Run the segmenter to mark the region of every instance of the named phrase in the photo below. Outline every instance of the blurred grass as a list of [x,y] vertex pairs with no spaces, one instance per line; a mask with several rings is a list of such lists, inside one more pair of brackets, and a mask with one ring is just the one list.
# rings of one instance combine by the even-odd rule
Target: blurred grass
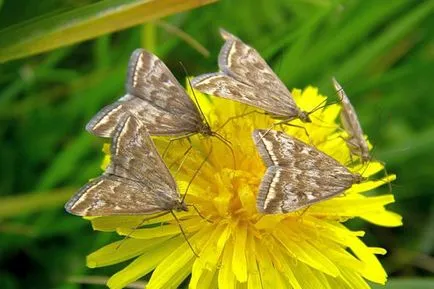
[[113,0],[109,1],[103,1],[88,5],[65,12],[53,14],[52,16],[42,17],[12,26],[5,29],[0,32],[0,63],[22,57],[31,55],[61,47],[123,29],[175,13],[181,12],[185,10],[189,10],[199,5],[203,5],[216,0],[210,0],[199,2],[195,0],[180,1],[172,0],[141,0],[137,1],[125,0]]
[[[433,168],[434,120],[433,76],[434,72],[434,1],[392,1],[332,0],[256,1],[238,0],[236,6],[233,1],[225,0],[199,9],[170,16],[155,22],[104,35],[104,31],[113,31],[126,27],[117,25],[86,31],[86,37],[80,38],[65,32],[62,19],[81,28],[87,15],[73,14],[89,7],[107,7],[115,3],[141,3],[145,1],[73,1],[47,0],[37,4],[24,0],[0,2],[0,35],[12,33],[13,37],[0,37],[0,59],[16,59],[0,65],[0,134],[1,138],[0,223],[0,288],[80,288],[79,284],[65,282],[72,276],[85,276],[89,271],[83,266],[86,254],[113,239],[111,234],[93,233],[88,223],[63,212],[63,201],[68,195],[62,188],[77,188],[99,173],[102,141],[85,133],[84,125],[98,109],[122,95],[127,62],[131,51],[140,46],[145,47],[160,56],[181,80],[184,76],[179,61],[194,75],[216,70],[216,57],[222,43],[217,30],[222,26],[258,49],[266,58],[289,87],[304,87],[311,84],[319,87],[322,93],[335,96],[329,79],[334,75],[339,79],[357,110],[365,130],[375,145],[374,155],[387,163],[389,171],[399,175],[393,189],[398,202],[390,207],[404,216],[404,227],[392,229],[376,227],[356,220],[349,225],[368,231],[364,240],[371,245],[385,247],[389,252],[382,261],[392,278],[387,288],[431,288],[432,280],[420,280],[433,274],[434,220]],[[32,43],[51,41],[44,49],[82,40],[99,34],[98,38],[31,57],[17,59],[44,50]],[[30,23],[27,29],[37,29],[33,26],[48,13],[51,25],[39,34],[25,34],[15,27]],[[189,36],[211,53],[207,59],[193,46],[188,43]],[[117,270],[117,266],[92,270],[91,274],[108,276]],[[160,9],[150,18],[143,15],[142,21],[165,15]],[[199,5],[210,1],[191,1]],[[394,277],[412,277],[403,281]]]

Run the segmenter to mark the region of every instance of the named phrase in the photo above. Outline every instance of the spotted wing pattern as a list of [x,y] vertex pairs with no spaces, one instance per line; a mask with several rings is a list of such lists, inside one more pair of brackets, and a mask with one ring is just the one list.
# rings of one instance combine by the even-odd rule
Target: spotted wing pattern
[[86,127],[88,131],[96,135],[104,137],[109,137],[113,136],[116,125],[126,114],[132,114],[138,118],[146,125],[151,135],[164,135],[177,136],[194,133],[198,132],[205,122],[201,114],[185,91],[164,63],[154,55],[142,49],[138,49],[133,52],[129,62],[126,86],[127,94],[113,104],[105,107],[93,117]]
[[175,181],[159,155],[144,125],[133,116],[127,116],[120,122],[116,128],[111,149],[111,163],[103,175],[85,185],[65,206],[66,210],[71,213],[82,216],[99,216],[123,214],[145,214],[172,209],[181,202]]
[[250,105],[258,107],[280,118],[290,119],[298,117],[301,112],[294,100],[290,92],[255,49],[247,45],[239,39],[226,31],[221,31],[222,36],[226,41],[220,52],[218,61],[219,67],[221,72],[202,75],[197,77],[192,80],[192,86],[203,92],[241,102]]
[[358,174],[354,174],[334,159],[313,147],[302,142],[281,132],[270,130],[255,130],[253,134],[253,138],[257,147],[258,151],[267,167],[268,167],[260,186],[257,198],[257,209],[261,212],[269,214],[292,212],[306,206],[332,197],[343,192],[354,184],[360,182],[361,178]]

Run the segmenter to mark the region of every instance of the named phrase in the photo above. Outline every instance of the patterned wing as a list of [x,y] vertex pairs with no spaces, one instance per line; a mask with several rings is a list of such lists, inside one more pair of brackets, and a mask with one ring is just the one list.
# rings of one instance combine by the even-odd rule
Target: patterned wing
[[146,214],[171,209],[180,201],[176,183],[158,153],[144,125],[131,115],[124,118],[118,125],[115,132],[111,148],[111,163],[102,176],[88,183],[65,205],[66,210],[71,213],[82,216],[98,216],[124,214]]
[[260,187],[257,202],[258,210],[265,213],[277,213],[293,211],[308,205],[331,197],[342,192],[361,180],[360,176],[352,173],[345,167],[334,159],[311,146],[306,144],[279,131],[255,130],[253,133],[253,138],[260,154],[264,162],[268,168]]
[[95,135],[102,137],[113,137],[117,124],[126,116],[132,114],[146,125],[150,134],[155,135],[178,136],[185,135],[197,132],[199,125],[200,125],[194,115],[186,115],[182,112],[176,113],[168,113],[161,108],[150,103],[140,98],[130,95],[126,95],[118,101],[105,107],[92,118],[86,126],[86,130]]
[[305,170],[315,169],[330,170],[334,168],[338,168],[346,172],[350,172],[346,168],[333,158],[318,150],[314,147],[307,144],[280,131],[270,130],[255,130],[252,135],[258,150],[266,166],[283,166],[281,167],[295,166]]
[[198,110],[184,89],[179,83],[164,63],[156,56],[142,49],[136,49],[131,56],[129,63],[126,88],[128,93],[143,99],[157,107],[161,108],[164,112],[180,116],[183,115],[189,115],[198,123],[203,123],[202,117]]
[[298,111],[299,110],[291,94],[284,84],[272,70],[266,62],[255,49],[247,45],[238,38],[232,35],[228,31],[221,30],[222,37],[226,40],[220,52],[218,60],[219,67],[221,71],[241,82],[247,83],[256,88],[262,93],[268,92],[264,94],[269,97],[275,95],[279,98],[279,102],[275,105],[279,105],[280,102],[284,102],[294,110]]
[[349,173],[342,173],[335,175],[332,171],[326,170],[309,170],[301,169],[295,166],[291,167],[284,167],[272,166],[267,169],[260,186],[257,198],[257,208],[259,212],[269,214],[285,213],[292,212],[307,206],[330,198],[343,192],[352,186],[355,182],[354,177]]
[[363,131],[357,116],[356,112],[349,99],[342,87],[334,77],[333,79],[333,83],[341,101],[342,105],[341,116],[340,114],[342,124],[349,136],[347,142],[352,152],[356,152],[361,157],[363,161],[367,161],[370,159],[369,148],[368,144],[364,137]]
[[278,94],[271,94],[267,91],[258,90],[256,87],[231,77],[221,72],[213,73],[206,74],[196,77],[192,80],[192,86],[202,92],[213,95],[233,100],[260,108],[276,116],[286,117],[291,116],[295,116],[298,114],[298,110],[296,109],[288,102],[279,97]]
[[132,54],[129,61],[126,86],[127,94],[116,102],[104,108],[93,117],[91,121],[87,124],[86,129],[93,134],[104,137],[112,137],[117,124],[124,116],[130,112],[146,124],[150,133],[154,135],[163,135],[178,136],[198,132],[204,123],[202,116],[183,88],[176,79],[163,62],[154,55],[142,49],[137,49]]
[[[146,184],[152,184],[152,186],[160,186],[166,189],[168,193],[173,192],[177,192],[177,186],[170,172],[164,163],[155,146],[144,124],[138,120],[133,116],[128,116],[121,121],[117,127],[113,139],[111,147],[111,162],[109,166],[106,170],[106,174],[112,174],[124,178],[129,179]],[[179,196],[175,193],[172,197],[176,199]]]
[[159,200],[159,195],[165,193],[153,190],[139,183],[111,175],[104,175],[93,180],[80,189],[68,202],[64,207],[69,213],[80,216],[105,216],[127,214],[125,215],[140,214],[149,214],[165,210],[164,205]]

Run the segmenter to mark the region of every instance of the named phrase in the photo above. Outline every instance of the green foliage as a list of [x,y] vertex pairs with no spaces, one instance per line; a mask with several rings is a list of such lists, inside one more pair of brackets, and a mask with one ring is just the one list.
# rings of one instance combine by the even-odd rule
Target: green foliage
[[[330,78],[334,75],[341,82],[357,110],[365,131],[375,145],[374,155],[387,163],[388,170],[399,175],[392,190],[398,202],[390,207],[404,216],[404,227],[395,229],[375,227],[361,222],[351,222],[353,226],[367,231],[366,242],[371,245],[385,247],[389,253],[382,260],[391,277],[413,277],[405,280],[392,280],[387,288],[432,288],[432,280],[417,279],[433,273],[434,227],[433,166],[434,156],[431,152],[434,144],[434,101],[432,97],[434,68],[434,1],[416,1],[334,0],[256,1],[240,0],[236,2],[226,0],[191,11],[173,15],[155,24],[114,32],[135,24],[191,8],[186,6],[169,9],[163,5],[145,10],[148,14],[118,11],[120,17],[115,20],[102,12],[117,5],[126,6],[150,1],[65,1],[56,0],[38,1],[0,1],[0,61],[14,60],[0,65],[0,134],[1,138],[0,223],[0,288],[80,288],[77,284],[66,282],[71,276],[86,276],[85,255],[113,239],[111,234],[93,233],[88,223],[63,211],[63,203],[71,188],[77,188],[100,172],[101,150],[102,141],[86,133],[83,127],[95,112],[123,94],[127,60],[136,47],[143,46],[158,54],[181,80],[184,76],[180,60],[192,75],[217,70],[216,57],[222,44],[217,28],[223,27],[258,49],[270,63],[288,87],[318,86],[323,94],[334,96]],[[207,59],[194,48],[186,37],[168,27],[177,27],[212,52]],[[91,38],[99,38],[26,58],[21,57]],[[117,268],[92,269],[92,275],[111,275]],[[190,1],[203,4],[210,1]]]

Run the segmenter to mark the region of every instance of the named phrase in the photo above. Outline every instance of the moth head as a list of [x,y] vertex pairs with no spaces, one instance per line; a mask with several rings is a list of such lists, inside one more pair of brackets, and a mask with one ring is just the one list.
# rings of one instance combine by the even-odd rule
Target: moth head
[[370,155],[369,150],[362,150],[360,155],[361,159],[364,164],[367,163],[372,160],[371,156]]
[[207,136],[212,136],[213,134],[213,133],[210,126],[209,126],[207,122],[206,124],[205,122],[199,127],[198,132],[201,134]]
[[173,208],[174,210],[179,212],[180,211],[188,211],[188,207],[187,206],[184,202],[185,201],[180,201],[176,200],[176,203],[175,203]]
[[304,111],[300,111],[298,115],[298,117],[302,122],[306,123],[310,123],[312,122],[309,116],[309,113]]
[[366,178],[361,175],[362,174],[356,173],[354,175],[353,173],[354,179],[354,183],[357,184],[358,184],[366,180]]

